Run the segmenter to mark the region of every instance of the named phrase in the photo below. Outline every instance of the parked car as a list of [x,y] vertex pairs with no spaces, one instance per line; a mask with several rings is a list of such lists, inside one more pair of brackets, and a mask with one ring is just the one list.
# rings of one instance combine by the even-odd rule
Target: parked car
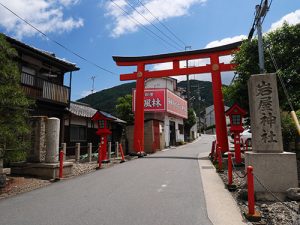
[[[243,144],[247,144],[250,148],[252,145],[252,135],[251,130],[252,129],[248,128],[246,129],[240,134],[241,144],[241,145]],[[233,143],[234,143],[233,138],[234,140],[234,136],[232,133],[231,136],[230,142]]]
[[245,129],[240,135],[241,143],[247,144],[248,146],[252,146],[252,136],[251,129]]

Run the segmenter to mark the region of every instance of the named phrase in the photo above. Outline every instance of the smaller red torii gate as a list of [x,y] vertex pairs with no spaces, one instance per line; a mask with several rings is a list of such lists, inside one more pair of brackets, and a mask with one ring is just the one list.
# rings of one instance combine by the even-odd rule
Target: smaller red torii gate
[[[120,74],[120,81],[136,80],[136,100],[135,105],[136,105],[134,129],[134,150],[138,153],[142,154],[144,151],[144,86],[145,79],[152,78],[158,78],[172,76],[207,73],[211,73],[212,77],[212,82],[216,128],[217,142],[223,152],[229,151],[226,124],[223,95],[222,92],[221,72],[231,71],[234,70],[235,64],[230,64],[220,63],[219,57],[230,55],[239,48],[241,42],[234,43],[218,47],[204,49],[198,50],[156,55],[136,57],[128,57],[112,56],[118,66],[136,66],[138,71],[128,74]],[[180,61],[203,59],[210,59],[210,64],[206,64],[205,66],[201,66],[186,68],[180,68]],[[168,63],[168,62],[172,63],[173,68],[165,70],[151,71],[145,70],[145,66],[153,64]]]

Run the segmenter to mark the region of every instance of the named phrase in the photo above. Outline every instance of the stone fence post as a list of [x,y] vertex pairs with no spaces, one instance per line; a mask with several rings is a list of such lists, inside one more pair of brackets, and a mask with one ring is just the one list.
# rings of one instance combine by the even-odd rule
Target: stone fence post
[[112,145],[111,144],[113,143],[109,142],[108,143],[108,161],[111,161],[111,147]]
[[80,143],[76,143],[75,150],[75,162],[77,162],[78,163],[80,159]]
[[88,162],[91,162],[92,160],[92,143],[88,143]]

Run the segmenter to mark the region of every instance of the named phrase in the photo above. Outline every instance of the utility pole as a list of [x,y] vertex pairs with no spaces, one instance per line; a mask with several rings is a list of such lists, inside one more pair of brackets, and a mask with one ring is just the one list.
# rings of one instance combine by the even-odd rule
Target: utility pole
[[262,18],[264,18],[269,8],[268,5],[268,0],[264,0],[264,2],[260,5],[256,5],[256,16],[255,18],[257,31],[258,37],[258,44],[259,62],[260,72],[261,74],[265,73],[264,55],[263,44],[262,25]]
[[197,98],[199,102],[198,103],[198,114],[199,124],[199,128],[200,130],[200,126],[201,118],[200,120],[201,116],[201,109],[202,103],[200,103],[204,100],[201,98],[200,90],[203,89],[204,89],[204,87],[200,87],[199,82],[198,80],[197,86],[190,86],[193,88],[197,88]]
[[92,82],[92,86],[91,93],[92,95],[94,91],[94,81],[96,77],[94,76],[92,76],[91,78]]
[[[190,108],[190,88],[189,75],[186,75],[187,83],[186,91],[187,95],[187,99],[188,109]],[[185,50],[186,52],[188,48],[189,49],[191,50],[191,46],[185,46]],[[187,69],[189,65],[188,64],[188,60],[186,60],[186,67]]]

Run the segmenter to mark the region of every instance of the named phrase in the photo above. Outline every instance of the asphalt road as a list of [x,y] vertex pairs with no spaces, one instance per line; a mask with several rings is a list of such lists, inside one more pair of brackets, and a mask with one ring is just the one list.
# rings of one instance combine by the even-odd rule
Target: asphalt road
[[208,219],[197,157],[200,152],[208,151],[211,143],[211,137],[206,136],[191,144],[161,152],[139,159],[130,161],[110,168],[101,170],[76,178],[59,182],[43,188],[14,197],[0,201],[0,225],[208,225],[212,224]]

